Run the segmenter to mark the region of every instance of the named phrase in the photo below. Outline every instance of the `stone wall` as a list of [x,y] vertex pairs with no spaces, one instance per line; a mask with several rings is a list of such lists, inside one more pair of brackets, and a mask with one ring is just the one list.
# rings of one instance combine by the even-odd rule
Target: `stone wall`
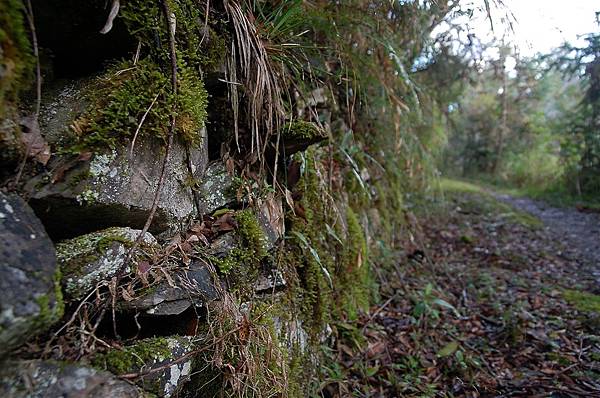
[[[347,150],[333,155],[333,136],[347,136],[350,131],[336,96],[327,86],[312,82],[293,98],[281,98],[290,115],[279,114],[264,103],[255,104],[258,87],[246,69],[263,61],[259,52],[243,55],[235,2],[216,4],[209,10],[190,0],[112,2],[120,6],[109,32],[100,34],[111,13],[105,1],[31,0],[36,32],[28,24],[26,1],[0,0],[0,10],[13,16],[0,32],[1,171],[0,218],[0,355],[4,361],[0,386],[3,396],[167,396],[201,397],[257,391],[259,396],[306,396],[318,374],[319,347],[332,339],[332,320],[354,320],[376,292],[371,274],[371,253],[386,233],[377,207],[387,205],[376,185],[383,173],[354,161]],[[274,112],[271,125],[267,108]],[[242,57],[258,57],[244,63]],[[40,82],[41,98],[35,92]]]

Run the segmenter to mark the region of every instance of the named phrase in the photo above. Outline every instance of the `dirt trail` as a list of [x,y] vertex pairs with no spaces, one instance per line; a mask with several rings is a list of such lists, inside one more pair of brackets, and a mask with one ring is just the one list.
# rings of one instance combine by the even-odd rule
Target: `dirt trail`
[[[600,216],[567,209],[556,209],[539,202],[497,195],[468,183],[446,180],[444,200],[431,200],[424,211],[416,215],[418,226],[414,228],[414,240],[407,240],[404,251],[389,274],[380,274],[380,302],[355,320],[336,324],[337,338],[324,396],[329,397],[434,397],[600,397],[600,295],[597,295],[600,263]],[[543,221],[545,229],[522,213],[527,212]]]
[[600,214],[581,212],[573,208],[561,208],[553,207],[542,201],[522,197],[518,198],[503,194],[494,194],[496,198],[536,217],[542,221],[547,231],[555,238],[567,246],[572,256],[589,267],[597,283],[600,290]]

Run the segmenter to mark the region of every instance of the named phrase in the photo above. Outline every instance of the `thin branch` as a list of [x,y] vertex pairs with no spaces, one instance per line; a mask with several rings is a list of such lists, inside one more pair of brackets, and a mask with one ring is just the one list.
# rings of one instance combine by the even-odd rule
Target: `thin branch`
[[133,137],[130,148],[130,157],[132,157],[135,143],[140,130],[147,116],[157,100],[160,94],[160,91],[154,98],[150,105],[145,112],[140,120]]

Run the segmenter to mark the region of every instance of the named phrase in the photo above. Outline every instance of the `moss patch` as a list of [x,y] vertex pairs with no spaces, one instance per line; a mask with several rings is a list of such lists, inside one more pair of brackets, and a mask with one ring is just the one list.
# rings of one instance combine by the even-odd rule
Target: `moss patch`
[[324,134],[320,128],[314,123],[301,120],[296,120],[286,124],[282,129],[284,139],[288,139],[301,140],[311,141],[315,139],[320,139],[324,137]]
[[173,94],[170,85],[170,75],[150,59],[144,59],[133,65],[129,62],[122,62],[115,65],[87,91],[91,105],[86,113],[76,120],[72,128],[75,138],[75,142],[72,150],[76,152],[86,149],[95,149],[116,148],[125,140],[133,137],[144,115],[146,115],[139,134],[164,140],[167,136],[173,109],[177,109],[176,124],[176,132],[179,137],[194,146],[198,146],[203,141],[200,132],[205,122],[208,96],[200,76],[180,61],[178,77],[178,95]]
[[586,312],[592,312],[600,314],[600,295],[597,295],[580,291],[567,289],[563,291],[563,296],[565,300],[579,311]]
[[31,54],[31,48],[25,22],[23,1],[17,0],[2,0],[0,3],[0,118],[4,117],[5,106],[4,101],[15,101],[20,91],[27,86],[31,79],[31,74],[35,60]]
[[123,348],[122,350],[114,349],[95,357],[93,361],[93,365],[104,370],[108,370],[117,375],[123,374],[138,370],[146,366],[151,366],[155,363],[165,361],[171,357],[172,352],[169,346],[169,341],[165,338],[153,338],[138,341],[135,345]]
[[225,258],[216,260],[217,265],[222,273],[227,274],[233,269],[239,269],[240,266],[244,266],[248,271],[258,271],[257,267],[262,259],[268,255],[265,246],[265,236],[255,215],[250,209],[236,213],[235,218],[238,224],[237,230],[238,244]]

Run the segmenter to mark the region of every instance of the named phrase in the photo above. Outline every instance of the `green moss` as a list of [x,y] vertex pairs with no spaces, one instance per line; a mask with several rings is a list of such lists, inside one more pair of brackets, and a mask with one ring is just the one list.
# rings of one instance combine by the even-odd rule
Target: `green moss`
[[78,274],[83,266],[94,262],[103,254],[116,242],[124,244],[126,246],[130,246],[133,242],[122,234],[123,229],[119,227],[115,227],[101,231],[83,235],[73,239],[61,242],[56,245],[57,259],[62,268],[63,273],[68,274]]
[[227,51],[225,39],[214,31],[218,24],[211,21],[206,26],[203,22],[205,18],[204,6],[193,0],[169,0],[168,5],[176,20],[177,95],[172,94],[171,81],[171,57],[167,23],[159,2],[150,2],[143,0],[133,0],[122,3],[118,17],[125,23],[130,34],[140,41],[140,53],[145,56],[135,65],[128,61],[118,63],[108,70],[88,91],[90,105],[88,111],[73,123],[74,140],[63,147],[63,151],[78,153],[84,150],[119,147],[126,140],[132,138],[144,114],[148,112],[138,134],[165,140],[168,133],[171,113],[176,112],[176,135],[187,143],[198,147],[202,139],[200,133],[207,116],[208,96],[203,84],[202,73],[215,70],[220,66]]
[[103,354],[97,355],[92,362],[93,366],[105,370],[107,370],[117,375],[138,371],[144,367],[151,367],[153,364],[164,361],[170,358],[172,354],[167,338],[162,337],[140,340],[134,345],[126,347],[121,350],[117,349],[113,349]]
[[580,291],[567,289],[563,291],[563,296],[565,300],[578,310],[584,312],[591,312],[600,313],[600,295],[597,295]]
[[247,209],[236,213],[235,218],[238,224],[236,231],[238,238],[238,246],[231,251],[224,259],[219,259],[215,260],[220,271],[225,274],[229,273],[233,269],[239,269],[242,265],[248,271],[252,271],[253,275],[258,269],[260,262],[267,254],[264,234],[254,213],[249,209]]
[[64,313],[64,304],[60,282],[61,276],[60,270],[57,270],[53,277],[54,291],[52,295],[46,294],[40,296],[35,299],[39,307],[39,313],[35,319],[33,328],[42,330],[59,321],[62,317]]
[[305,141],[310,141],[316,139],[321,138],[325,135],[320,128],[314,123],[301,120],[295,120],[292,122],[290,122],[283,126],[282,131],[283,137],[286,139],[295,139]]
[[[253,348],[257,357],[271,359],[265,363],[269,377],[264,374],[258,375],[258,379],[266,383],[270,382],[269,376],[279,380],[287,380],[286,388],[273,391],[271,396],[282,396],[298,398],[308,396],[306,380],[311,380],[314,376],[314,366],[310,359],[311,352],[309,347],[301,347],[297,341],[288,341],[289,328],[296,322],[296,317],[293,311],[293,303],[285,296],[279,299],[255,302],[250,315],[250,322],[256,327],[267,331],[271,344],[256,344]],[[265,387],[265,391],[275,387],[271,384]],[[259,370],[265,373],[265,368]],[[264,332],[259,334],[264,336]]]
[[337,306],[343,313],[341,315],[351,320],[357,319],[360,310],[367,311],[372,298],[377,290],[375,283],[371,274],[366,241],[365,234],[356,215],[352,209],[348,207],[346,220],[347,224],[347,232],[345,250],[342,261],[343,261],[336,277],[336,287],[335,291]]
[[75,141],[70,150],[77,152],[83,149],[96,149],[117,148],[125,139],[131,139],[145,114],[147,115],[140,129],[140,134],[165,140],[169,130],[171,112],[176,108],[176,134],[186,142],[194,146],[200,145],[202,141],[201,131],[207,115],[208,94],[199,75],[180,60],[178,74],[178,94],[173,95],[170,85],[170,72],[166,72],[150,59],[144,59],[134,65],[127,61],[116,64],[105,74],[97,80],[87,93],[91,104],[88,109],[74,124]]
[[[192,0],[170,0],[168,5],[177,22],[176,36],[177,50],[177,57],[192,68],[207,71],[215,70],[221,63],[226,53],[225,40],[217,34],[209,24],[215,24],[210,20],[208,26],[204,26],[205,12],[199,2]],[[168,35],[164,16],[159,3],[142,0],[130,0],[122,4],[120,11],[120,16],[125,23],[130,33],[142,43],[142,52],[150,54],[152,58],[165,65],[169,63],[168,42]]]
[[305,162],[305,172],[298,183],[297,188],[302,197],[300,203],[304,211],[304,218],[294,214],[288,214],[287,218],[292,221],[292,233],[288,239],[287,251],[285,255],[290,267],[295,268],[298,274],[299,283],[294,292],[295,298],[301,310],[301,318],[311,337],[315,342],[325,326],[331,319],[333,306],[331,283],[327,275],[334,275],[336,260],[338,253],[341,249],[341,244],[329,240],[326,231],[325,224],[333,225],[332,215],[334,215],[323,200],[324,196],[316,168],[317,164],[313,151],[307,151]]
[[16,101],[18,95],[28,84],[31,80],[31,73],[35,61],[32,55],[31,48],[25,23],[23,2],[19,0],[0,0],[0,118],[5,116],[4,113],[6,106],[4,101]]

